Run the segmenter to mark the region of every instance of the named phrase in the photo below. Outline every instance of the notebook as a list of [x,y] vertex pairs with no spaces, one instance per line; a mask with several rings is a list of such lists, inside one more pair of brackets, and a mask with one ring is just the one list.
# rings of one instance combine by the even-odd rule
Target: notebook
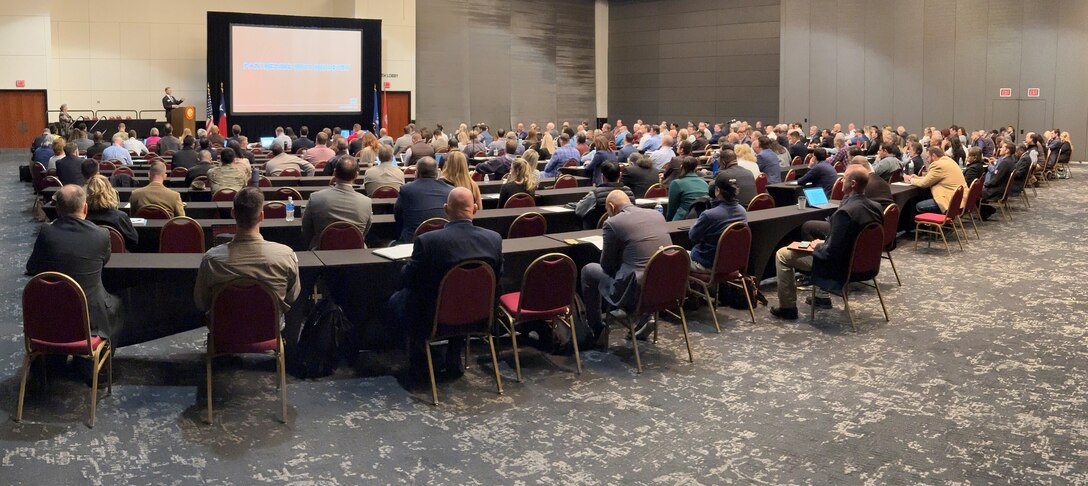
[[403,244],[385,248],[375,249],[372,254],[381,256],[390,260],[399,260],[406,259],[412,256],[414,245],[412,244]]
[[807,187],[803,189],[807,202],[808,206],[821,209],[835,206],[834,204],[830,204],[824,191],[821,187]]

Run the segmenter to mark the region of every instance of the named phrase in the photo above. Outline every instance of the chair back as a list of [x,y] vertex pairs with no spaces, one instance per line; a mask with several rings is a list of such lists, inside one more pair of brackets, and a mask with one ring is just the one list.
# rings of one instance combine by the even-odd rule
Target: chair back
[[604,211],[601,215],[595,227],[597,229],[603,229],[603,226],[609,217],[608,211]]
[[280,177],[301,177],[302,173],[298,169],[292,168],[283,169],[279,174]]
[[504,208],[520,208],[535,207],[536,205],[535,199],[530,195],[526,193],[517,193],[510,197],[504,204]]
[[102,171],[111,171],[115,170],[116,167],[113,162],[109,161],[104,161],[106,162],[100,162],[99,165],[99,170]]
[[63,184],[57,176],[47,175],[44,179],[43,187],[62,187]]
[[160,253],[204,253],[205,249],[204,233],[199,223],[190,217],[178,216],[171,219],[164,224],[160,233]]
[[834,163],[833,167],[837,173],[844,173],[845,171],[845,165],[842,161],[838,161]]
[[265,203],[263,210],[265,219],[284,219],[287,215],[286,205],[280,201],[270,201]]
[[775,208],[775,202],[772,196],[766,193],[761,193],[756,195],[749,203],[746,210],[749,211],[754,211]]
[[640,293],[639,302],[636,308],[635,315],[659,312],[674,308],[679,305],[687,292],[690,263],[688,252],[678,245],[671,245],[660,249],[653,255],[645,268],[640,286]]
[[482,182],[483,180],[483,174],[482,174],[478,172],[474,171],[469,175],[471,175],[471,179],[476,182]]
[[887,251],[894,250],[897,238],[898,227],[901,211],[895,203],[891,203],[884,210],[883,229],[884,233],[883,248]]
[[578,271],[574,262],[569,256],[558,253],[550,253],[537,258],[532,262],[526,270],[522,279],[518,310],[536,312],[558,311],[572,304],[578,276]]
[[39,162],[31,162],[30,167],[32,182],[35,192],[40,192],[44,185],[44,178],[47,173],[46,167]]
[[833,185],[830,200],[840,200],[844,199],[844,177],[839,177]]
[[564,163],[563,167],[576,167],[578,164],[578,160],[574,158],[568,158]]
[[238,192],[233,189],[229,188],[224,188],[215,192],[212,196],[212,202],[233,202],[234,198]]
[[[468,260],[460,263],[446,272],[438,288],[433,325],[431,336],[454,335],[461,333],[480,332],[487,330],[493,318],[495,303],[496,278],[493,270],[489,264],[482,260]],[[472,329],[472,324],[480,324],[480,328]],[[440,326],[444,332],[439,332]]]
[[484,151],[476,151],[478,152],[474,153],[472,158],[486,158],[488,154]]
[[784,179],[784,182],[788,182],[793,181],[797,179],[797,175],[795,170],[794,169],[790,169],[787,173]]
[[100,153],[98,153],[91,157],[93,160],[100,161],[102,160],[102,154]]
[[54,344],[78,345],[87,355],[91,355],[91,341],[90,320],[86,295],[77,282],[67,275],[56,272],[44,272],[33,276],[24,287],[22,298],[22,307],[25,345],[28,352]]
[[152,145],[148,145],[148,148],[149,154],[157,154],[158,150],[158,145],[156,144],[150,144]]
[[118,253],[125,253],[126,251],[125,243],[122,235],[117,229],[111,226],[102,225],[102,227],[106,228],[109,234],[111,249],[111,254]]
[[115,164],[116,168],[113,171],[113,175],[126,174],[131,177],[135,177],[134,171],[130,167],[121,165],[119,164]]
[[982,197],[983,181],[981,177],[973,181],[968,190],[966,201],[963,208],[963,212],[968,213],[973,212],[977,210]]
[[718,240],[713,267],[712,281],[721,282],[733,280],[746,273],[751,249],[752,231],[745,222],[736,222],[731,224],[723,231]]
[[412,166],[404,169],[404,171],[403,171],[405,175],[415,175],[417,171],[416,167]]
[[791,165],[797,165],[801,164],[802,160],[803,159],[799,156],[794,156],[791,161]]
[[350,222],[342,221],[336,221],[326,227],[322,232],[319,238],[318,246],[318,250],[339,250],[360,249],[365,248],[365,237],[359,228]]
[[527,212],[520,215],[512,222],[507,235],[508,239],[542,236],[547,233],[547,224],[546,220],[540,213],[532,212]]
[[855,282],[873,279],[879,272],[884,245],[883,224],[874,222],[867,225],[860,231],[855,241],[848,271],[846,282]]
[[302,196],[296,189],[289,187],[281,187],[276,190],[272,195],[271,200],[277,200],[286,201],[290,197],[295,201],[299,201],[303,200]]
[[208,324],[209,332],[209,342],[215,354],[230,353],[259,352],[276,348],[280,335],[280,306],[278,297],[268,286],[256,280],[245,278],[240,278],[225,283],[214,291]]
[[755,180],[757,193],[765,193],[767,185],[767,178],[766,174],[761,173]]
[[655,183],[647,188],[646,192],[644,197],[648,199],[666,197],[667,195],[667,190],[663,184],[659,183]]
[[431,231],[439,230],[444,228],[448,222],[448,220],[441,218],[431,218],[422,222],[415,231],[413,237],[413,241],[421,235]]
[[261,187],[272,187],[272,185],[271,181],[267,176],[261,175],[258,180],[258,186]]
[[902,168],[897,170],[893,171],[888,179],[889,183],[903,182],[904,181]]
[[374,199],[395,199],[398,197],[399,193],[398,189],[394,187],[390,186],[381,186],[376,189],[370,197]]
[[953,219],[958,218],[962,211],[962,206],[964,189],[961,185],[954,193],[949,202],[949,205],[945,214],[946,218]]
[[170,177],[186,177],[188,170],[186,167],[174,167],[170,174]]
[[138,209],[135,215],[137,217],[148,219],[170,219],[172,216],[172,212],[164,207],[154,204],[148,204],[150,205],[143,206]]
[[315,163],[314,166],[315,170],[320,170],[318,171],[324,170],[328,163],[328,162],[329,161],[325,160],[324,161],[320,161]]
[[573,188],[578,186],[577,180],[573,175],[565,174],[558,177],[553,188],[558,189]]

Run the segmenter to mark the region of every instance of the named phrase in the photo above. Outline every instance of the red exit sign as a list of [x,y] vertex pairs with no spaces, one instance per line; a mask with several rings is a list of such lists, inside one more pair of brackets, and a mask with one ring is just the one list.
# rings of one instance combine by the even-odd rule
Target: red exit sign
[[25,80],[16,80],[15,85],[16,83],[16,87],[21,88],[25,87]]
[[999,91],[999,97],[1004,98],[1010,98],[1012,95],[1012,89],[1010,88],[1000,88]]
[[1027,97],[1032,98],[1036,98],[1040,97],[1040,89],[1038,88],[1028,88],[1027,93]]

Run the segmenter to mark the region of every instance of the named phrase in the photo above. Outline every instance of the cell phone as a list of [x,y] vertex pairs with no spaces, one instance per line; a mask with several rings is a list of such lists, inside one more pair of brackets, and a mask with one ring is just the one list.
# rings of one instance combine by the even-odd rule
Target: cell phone
[[563,241],[569,245],[576,245],[579,243],[578,240],[574,239],[567,239]]
[[690,226],[682,226],[678,228],[678,230],[685,231],[689,230],[690,228]]
[[811,241],[802,241],[798,243],[798,248],[803,249],[807,249],[811,245]]

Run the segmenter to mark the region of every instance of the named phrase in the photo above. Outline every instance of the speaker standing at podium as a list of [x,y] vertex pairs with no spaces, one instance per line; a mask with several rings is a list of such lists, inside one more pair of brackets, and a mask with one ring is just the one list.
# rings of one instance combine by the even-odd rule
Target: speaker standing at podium
[[166,87],[165,90],[166,95],[162,98],[162,104],[165,111],[166,118],[169,122],[173,109],[178,108],[183,101],[184,103],[184,98],[179,99],[172,96],[172,87]]

